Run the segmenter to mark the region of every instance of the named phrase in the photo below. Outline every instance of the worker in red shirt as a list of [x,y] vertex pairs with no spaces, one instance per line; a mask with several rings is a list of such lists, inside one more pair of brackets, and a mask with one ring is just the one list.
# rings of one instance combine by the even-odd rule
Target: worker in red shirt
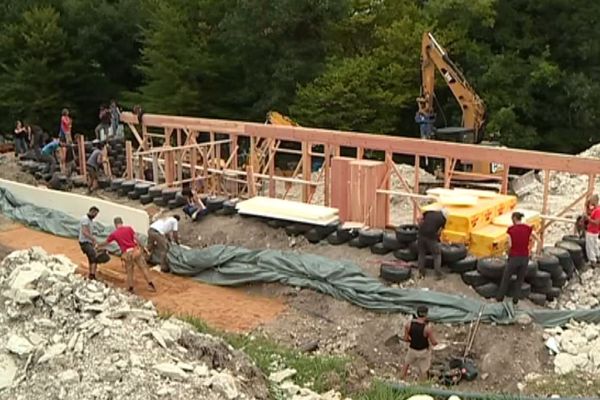
[[600,251],[599,246],[598,237],[600,233],[600,207],[596,204],[592,210],[588,218],[587,223],[585,238],[586,251],[587,257],[592,267],[597,267],[600,260]]
[[129,226],[124,225],[121,217],[114,218],[115,231],[110,234],[105,242],[98,246],[103,248],[113,241],[117,243],[121,251],[121,258],[127,272],[127,280],[128,290],[133,294],[133,274],[134,266],[138,266],[142,273],[151,291],[157,291],[149,277],[146,264],[143,255],[143,248],[139,242],[135,231]]
[[530,253],[530,243],[533,238],[538,244],[538,251],[542,249],[542,244],[538,235],[534,232],[532,227],[522,222],[524,215],[520,212],[514,212],[511,217],[513,225],[508,228],[508,259],[497,296],[497,300],[502,302],[507,291],[512,276],[516,274],[517,277],[515,294],[513,298],[513,304],[517,305],[521,294],[521,287],[524,281],[529,261]]

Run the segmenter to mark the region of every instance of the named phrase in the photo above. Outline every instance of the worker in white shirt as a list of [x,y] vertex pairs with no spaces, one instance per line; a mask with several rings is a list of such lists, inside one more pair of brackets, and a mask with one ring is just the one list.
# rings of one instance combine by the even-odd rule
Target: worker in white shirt
[[162,272],[169,272],[170,270],[167,260],[167,255],[170,242],[174,242],[179,245],[178,230],[178,223],[180,219],[180,215],[176,215],[160,219],[151,224],[148,233],[148,251],[151,256],[154,250],[158,251],[160,256],[160,266]]

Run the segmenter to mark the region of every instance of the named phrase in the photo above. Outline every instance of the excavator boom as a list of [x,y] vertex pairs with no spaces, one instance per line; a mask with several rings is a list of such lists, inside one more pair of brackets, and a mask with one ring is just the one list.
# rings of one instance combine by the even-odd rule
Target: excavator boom
[[418,100],[419,110],[425,116],[434,116],[434,101],[435,95],[434,90],[436,69],[442,75],[460,106],[462,111],[463,128],[473,131],[473,143],[479,143],[483,138],[483,133],[486,115],[486,110],[484,102],[476,93],[457,66],[452,62],[444,48],[439,44],[431,33],[427,32],[422,37],[421,60],[421,71],[422,77],[421,96]]

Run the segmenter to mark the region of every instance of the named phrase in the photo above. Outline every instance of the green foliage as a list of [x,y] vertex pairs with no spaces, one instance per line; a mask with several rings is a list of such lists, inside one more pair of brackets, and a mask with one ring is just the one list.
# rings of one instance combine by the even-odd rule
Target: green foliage
[[[1,130],[12,129],[14,119],[27,119],[53,132],[57,127],[60,109],[66,106],[73,110],[75,131],[90,131],[96,125],[98,106],[115,97],[129,106],[139,102],[148,111],[258,121],[263,120],[266,112],[273,109],[290,114],[303,125],[400,135],[417,135],[414,117],[420,85],[421,34],[431,30],[488,106],[487,135],[510,146],[568,152],[576,152],[599,140],[600,60],[600,31],[597,27],[600,3],[580,0],[430,0],[426,1],[400,0],[7,0],[0,2],[0,110],[5,117],[0,123]],[[440,76],[436,81],[437,127],[461,125],[462,112]]]

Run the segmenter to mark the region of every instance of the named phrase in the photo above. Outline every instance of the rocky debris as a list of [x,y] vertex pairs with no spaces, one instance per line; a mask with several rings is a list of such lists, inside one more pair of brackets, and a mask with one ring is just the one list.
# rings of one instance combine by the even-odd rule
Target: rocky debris
[[156,398],[181,399],[197,398],[214,399],[268,399],[268,381],[246,355],[234,349],[219,338],[197,332],[191,325],[173,318],[165,320],[160,318],[152,304],[98,282],[90,282],[74,274],[76,266],[65,257],[48,255],[40,247],[11,253],[0,265],[0,397],[14,399],[45,398],[68,399],[145,399]]
[[[283,398],[286,398],[294,400],[341,400],[343,399],[342,395],[338,392],[334,391],[330,391],[322,394],[319,394],[307,388],[301,387],[288,380],[282,382],[279,388],[283,394]],[[350,400],[349,398],[344,400]]]
[[571,283],[564,289],[562,295],[558,300],[556,307],[569,310],[582,309],[589,309],[597,307],[600,303],[600,274],[595,270],[591,269],[581,273],[581,284],[578,279],[573,279]]
[[295,375],[297,371],[294,369],[290,368],[279,371],[275,372],[274,372],[269,375],[269,380],[276,383],[281,383],[285,380],[290,378]]
[[600,325],[574,322],[570,322],[564,329],[559,327],[545,330],[545,335],[547,339],[552,338],[557,343],[559,352],[554,359],[554,366],[556,374],[567,374],[575,372],[584,372],[595,374],[600,373]]

